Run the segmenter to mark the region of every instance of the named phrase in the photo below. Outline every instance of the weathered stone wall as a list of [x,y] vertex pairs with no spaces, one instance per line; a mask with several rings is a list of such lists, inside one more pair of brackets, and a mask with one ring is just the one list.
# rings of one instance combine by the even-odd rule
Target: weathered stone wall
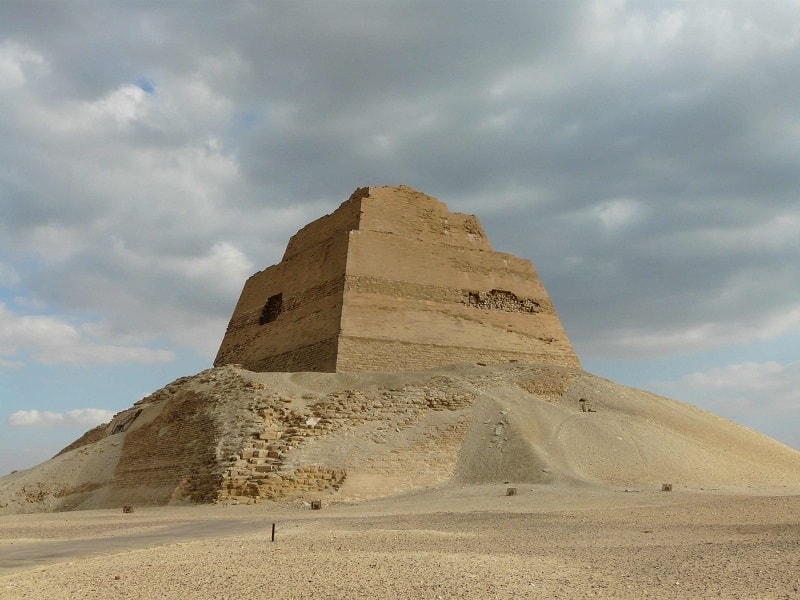
[[[339,206],[337,210],[314,221],[303,227],[290,239],[283,257],[282,262],[286,262],[304,254],[314,247],[320,245],[325,245],[330,238],[338,237],[354,229],[358,229],[361,217],[361,205],[364,193],[368,193],[368,188],[360,188],[351,195],[350,199]],[[304,264],[309,266],[313,269],[312,265]]]
[[240,364],[253,371],[334,371],[335,367],[348,241],[348,227],[357,222],[358,209],[356,201],[344,205],[346,209],[307,225],[291,239],[282,262],[252,276],[245,284],[215,361],[215,365]]
[[371,212],[384,212],[380,203],[364,199],[362,229],[351,232],[345,285],[337,370],[411,370],[477,360],[491,362],[512,360],[579,366],[579,362],[552,304],[530,261],[491,250],[479,226],[470,225],[468,230],[452,226],[448,235],[424,235],[444,222],[456,222],[441,203],[431,203],[428,211],[416,211],[415,228],[405,227],[401,236],[394,231],[364,230]]
[[163,412],[153,421],[132,429],[127,433],[121,456],[114,475],[111,496],[121,504],[160,502],[164,495],[177,499],[189,499],[195,502],[208,502],[215,498],[221,479],[214,450],[219,432],[219,424],[210,419],[204,406],[206,399],[196,392],[180,390],[165,405]]
[[369,194],[360,198],[361,217],[358,226],[353,228],[363,232],[368,231],[387,234],[427,242],[432,240],[449,245],[492,251],[491,246],[476,216],[450,212],[445,204],[433,198],[406,186],[394,187],[367,187]]
[[360,188],[337,211],[302,228],[290,241],[282,262],[251,277],[246,283],[214,365],[237,363],[256,371],[383,371],[412,370],[475,360],[491,362],[512,360],[579,366],[579,362],[549,298],[530,261],[494,251],[476,217],[448,212],[446,205],[409,187]]

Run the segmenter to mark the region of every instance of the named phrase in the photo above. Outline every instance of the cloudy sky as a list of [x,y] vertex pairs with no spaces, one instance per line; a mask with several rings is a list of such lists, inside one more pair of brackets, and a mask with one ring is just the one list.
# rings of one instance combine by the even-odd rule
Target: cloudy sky
[[800,447],[800,13],[799,2],[632,2],[604,0],[593,2],[39,2],[0,2],[0,474],[43,461],[95,424],[176,378],[210,366],[245,277],[279,260],[289,236],[305,223],[333,210],[359,185],[406,184],[437,197],[455,211],[478,214],[496,249],[533,259],[587,371],[690,402]]

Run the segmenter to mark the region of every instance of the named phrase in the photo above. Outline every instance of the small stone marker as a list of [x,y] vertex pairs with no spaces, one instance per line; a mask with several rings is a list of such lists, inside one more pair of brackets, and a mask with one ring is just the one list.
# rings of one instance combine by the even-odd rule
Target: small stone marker
[[129,505],[125,505],[122,510],[123,514],[129,514],[134,512],[133,507]]
[[311,510],[320,510],[322,506],[322,505],[320,500],[314,500],[310,502],[311,506]]
[[667,492],[671,492],[672,490],[672,484],[670,483],[664,483],[663,485],[662,483],[661,491]]
[[506,491],[506,496],[515,496],[517,493],[517,488],[515,487],[508,487]]

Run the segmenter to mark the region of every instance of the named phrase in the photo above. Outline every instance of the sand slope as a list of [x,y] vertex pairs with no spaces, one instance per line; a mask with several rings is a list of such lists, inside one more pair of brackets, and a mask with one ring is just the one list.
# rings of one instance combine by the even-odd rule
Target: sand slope
[[387,496],[424,487],[472,483],[561,483],[586,486],[652,487],[668,481],[678,488],[745,487],[800,488],[800,453],[762,435],[697,408],[601,379],[578,369],[518,364],[464,365],[422,372],[391,374],[361,373],[254,373],[232,366],[207,370],[195,376],[177,380],[79,439],[60,455],[36,467],[0,478],[0,512],[7,513],[201,502],[249,502],[272,499],[305,499],[350,500]]

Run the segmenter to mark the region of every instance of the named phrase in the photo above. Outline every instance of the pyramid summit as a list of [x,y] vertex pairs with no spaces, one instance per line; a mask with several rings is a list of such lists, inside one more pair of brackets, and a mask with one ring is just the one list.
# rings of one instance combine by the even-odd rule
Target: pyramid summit
[[531,261],[494,250],[476,216],[450,212],[444,203],[406,186],[358,188],[336,211],[305,226],[291,238],[281,262],[251,276],[246,282],[214,362],[215,366],[239,364],[251,371],[318,372],[359,371],[393,372],[422,369],[472,361],[533,363],[580,367],[580,362]]

